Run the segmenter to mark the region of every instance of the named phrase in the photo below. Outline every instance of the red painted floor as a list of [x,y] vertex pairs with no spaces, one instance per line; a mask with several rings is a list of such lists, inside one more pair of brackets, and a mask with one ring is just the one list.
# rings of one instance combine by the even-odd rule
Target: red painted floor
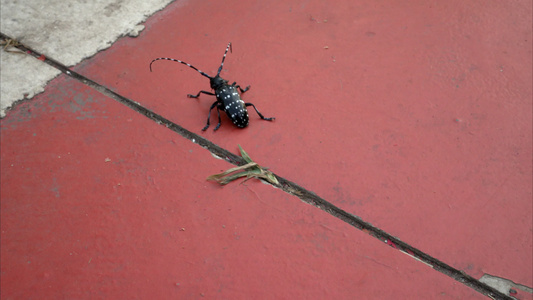
[[[204,94],[197,100],[186,98],[186,94],[209,89],[209,80],[185,66],[167,61],[157,62],[150,74],[148,63],[158,56],[179,58],[210,74],[215,74],[228,41],[233,42],[233,52],[227,56],[222,77],[252,88],[242,96],[275,122],[262,121],[252,110],[250,127],[240,131],[226,117],[217,133],[211,128],[202,135],[220,146],[236,152],[238,143],[259,163],[410,244],[478,279],[486,273],[533,287],[532,231],[532,37],[531,2],[496,3],[453,1],[429,4],[425,1],[356,2],[343,0],[334,4],[317,1],[223,2],[179,0],[151,18],[139,38],[122,38],[114,46],[76,67],[76,71],[139,103],[194,132],[200,133],[213,98]],[[219,187],[204,178],[232,166],[211,156],[208,151],[72,79],[60,77],[49,84],[46,92],[10,111],[1,122],[1,266],[2,299],[50,298],[148,298],[289,299],[474,299],[482,295],[286,193],[255,181]]]

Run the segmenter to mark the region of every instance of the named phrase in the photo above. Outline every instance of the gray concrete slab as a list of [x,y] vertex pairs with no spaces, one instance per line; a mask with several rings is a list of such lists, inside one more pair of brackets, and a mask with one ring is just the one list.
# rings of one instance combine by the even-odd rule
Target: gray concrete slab
[[[152,14],[168,5],[172,0],[72,0],[68,1],[58,0],[0,0],[0,31],[22,42],[26,45],[59,61],[68,66],[72,66],[102,50],[111,46],[119,37],[127,35],[136,36],[145,28],[141,23]],[[26,55],[0,51],[0,117],[5,116],[5,111],[16,101],[30,98],[43,91],[47,83],[61,72]]]

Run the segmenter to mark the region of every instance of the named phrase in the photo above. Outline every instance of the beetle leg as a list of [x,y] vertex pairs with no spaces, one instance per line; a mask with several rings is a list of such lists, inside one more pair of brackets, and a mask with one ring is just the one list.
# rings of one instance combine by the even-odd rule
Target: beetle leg
[[214,95],[212,96],[216,95],[210,92],[201,90],[202,91],[199,91],[197,95],[188,94],[187,97],[192,98],[198,98],[201,93],[203,93],[209,95]]
[[250,85],[248,86],[244,89],[241,88],[240,85],[236,85],[235,87],[239,89],[241,92],[242,93],[244,93],[249,90],[250,86]]
[[274,117],[269,118],[265,118],[257,109],[254,104],[250,103],[245,103],[245,107],[252,106],[260,117],[260,118],[264,120],[271,121],[275,119]]
[[220,103],[217,107],[218,119],[218,123],[214,130],[214,131],[218,130],[221,125],[221,122],[220,109],[223,108]]
[[[207,124],[206,125],[202,130],[203,131],[207,130],[210,125],[210,118],[211,110],[217,105],[219,101],[218,100],[214,102],[210,108],[207,120]],[[220,113],[219,115],[219,122],[220,120]],[[220,121],[219,124],[217,127],[217,129],[219,125],[220,127]],[[217,107],[217,111],[218,111],[218,107]]]

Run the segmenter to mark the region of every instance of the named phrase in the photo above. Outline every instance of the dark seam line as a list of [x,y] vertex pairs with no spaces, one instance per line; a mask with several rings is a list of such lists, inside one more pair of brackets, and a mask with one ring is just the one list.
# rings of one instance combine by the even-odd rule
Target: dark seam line
[[[464,272],[454,268],[391,235],[356,216],[341,209],[312,192],[305,189],[299,185],[274,174],[280,183],[277,187],[288,193],[298,197],[303,201],[320,209],[366,233],[430,266],[435,270],[440,272],[473,289],[480,293],[493,299],[515,299],[502,293],[490,286],[475,279]],[[19,43],[16,48],[42,61],[90,87],[111,98],[116,100],[143,115],[166,127],[208,150],[213,154],[232,164],[240,166],[246,163],[242,158],[198,135],[178,125],[132,100],[120,95],[109,89],[71,70],[62,64],[35,51]],[[0,31],[0,37],[4,40],[12,39]]]

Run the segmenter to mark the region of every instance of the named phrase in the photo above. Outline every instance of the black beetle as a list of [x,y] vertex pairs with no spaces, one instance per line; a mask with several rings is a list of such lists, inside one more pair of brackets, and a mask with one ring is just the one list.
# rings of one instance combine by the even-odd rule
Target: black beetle
[[232,51],[231,42],[229,42],[225,52],[221,64],[215,77],[212,77],[201,71],[195,67],[183,61],[171,58],[165,58],[163,57],[154,59],[150,64],[150,71],[152,71],[152,63],[158,60],[168,60],[178,62],[184,64],[197,71],[204,76],[210,79],[210,84],[215,93],[202,90],[195,95],[188,94],[188,98],[198,98],[201,93],[216,96],[216,100],[210,108],[206,126],[201,130],[205,131],[210,125],[210,114],[212,109],[216,107],[218,115],[218,125],[214,128],[215,132],[221,125],[220,110],[224,111],[231,120],[238,128],[243,128],[249,125],[249,117],[246,107],[251,106],[253,107],[261,119],[271,121],[275,119],[274,117],[270,118],[265,118],[257,109],[253,103],[245,103],[241,98],[238,92],[244,93],[251,87],[249,86],[243,89],[234,82],[229,86],[228,81],[220,77],[226,55],[229,49]]

